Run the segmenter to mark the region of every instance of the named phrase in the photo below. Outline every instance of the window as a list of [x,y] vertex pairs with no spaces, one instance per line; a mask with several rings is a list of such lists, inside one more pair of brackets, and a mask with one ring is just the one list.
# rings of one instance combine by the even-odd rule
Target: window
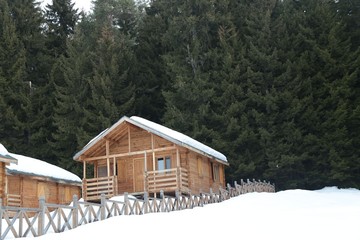
[[202,160],[199,156],[197,159],[198,174],[200,178],[201,177],[203,176],[203,167]]
[[161,170],[165,170],[164,159],[162,158],[158,158],[157,162],[158,166],[158,170],[161,171]]
[[166,157],[165,160],[166,165],[166,169],[171,169],[171,158],[170,157]]
[[[97,177],[106,177],[108,176],[107,167],[106,165],[101,165],[97,167]],[[110,164],[110,176],[114,175],[113,174],[113,164]]]
[[98,177],[107,177],[107,166],[98,166]]
[[165,157],[165,161],[163,157],[158,158],[157,161],[158,170],[164,170],[171,169],[171,159],[169,156]]
[[213,181],[219,181],[219,165],[215,163],[212,163],[212,175]]

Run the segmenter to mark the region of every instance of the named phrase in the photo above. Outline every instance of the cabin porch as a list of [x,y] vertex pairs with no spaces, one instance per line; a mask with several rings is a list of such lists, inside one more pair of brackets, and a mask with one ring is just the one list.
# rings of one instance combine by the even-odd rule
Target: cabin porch
[[[133,186],[133,191],[126,191],[132,195],[138,195],[147,192],[151,194],[158,194],[161,190],[168,193],[173,193],[178,192],[187,193],[189,192],[189,188],[188,171],[184,168],[178,167],[174,168],[162,170],[148,171],[143,172],[144,180],[142,192],[135,188],[136,182],[136,179],[134,179]],[[119,190],[119,178],[116,174],[112,176],[101,177],[93,178],[83,179],[83,196],[84,200],[89,201],[96,201],[100,200],[101,195],[104,194],[106,198],[110,198],[117,195],[125,193]]]

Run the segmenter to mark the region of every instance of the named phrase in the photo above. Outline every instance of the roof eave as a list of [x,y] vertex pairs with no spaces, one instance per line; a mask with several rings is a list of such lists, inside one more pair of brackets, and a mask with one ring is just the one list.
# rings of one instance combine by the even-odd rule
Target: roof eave
[[228,166],[229,164],[228,162],[218,158],[205,152],[191,146],[175,139],[170,136],[156,130],[147,126],[132,120],[133,119],[129,118],[129,122],[135,125],[161,137],[180,146],[182,146],[193,151],[208,157]]
[[103,132],[103,134],[93,141],[85,146],[83,149],[78,152],[73,156],[73,160],[78,161],[80,161],[80,159],[79,159],[81,155],[97,143],[102,139],[109,133],[114,129],[125,121],[129,121],[131,119],[123,115],[123,117],[110,127],[110,128]]
[[82,185],[82,181],[79,180],[79,181],[67,179],[59,178],[48,176],[41,175],[33,173],[27,172],[11,169],[7,169],[6,172],[10,175],[22,175],[34,178],[37,178],[46,181],[58,182],[57,183],[73,185],[80,186]]
[[161,137],[175,144],[182,146],[191,150],[198,153],[208,157],[212,159],[214,159],[223,164],[229,166],[228,162],[211,155],[191,146],[169,136],[152,128],[131,119],[131,118],[124,116],[117,122],[108,129],[100,136],[96,139],[87,145],[80,151],[74,155],[73,160],[78,161],[82,160],[80,158],[83,153],[84,153],[93,146],[106,136],[109,133],[125,121],[126,121],[136,126],[148,131]]

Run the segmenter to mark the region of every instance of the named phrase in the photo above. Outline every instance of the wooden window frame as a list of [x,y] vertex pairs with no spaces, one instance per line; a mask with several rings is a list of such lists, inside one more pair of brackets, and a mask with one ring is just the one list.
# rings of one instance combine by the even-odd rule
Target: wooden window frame
[[197,163],[198,175],[199,177],[203,177],[203,159],[200,157],[197,158]]
[[218,182],[220,181],[219,170],[220,172],[219,164],[212,162],[211,165],[212,174],[212,178],[214,182]]
[[[158,171],[165,171],[171,169],[172,163],[171,164],[172,160],[171,162],[171,156],[159,156],[161,157],[157,157],[157,166],[156,166]],[[159,161],[163,161],[163,169],[159,169]]]

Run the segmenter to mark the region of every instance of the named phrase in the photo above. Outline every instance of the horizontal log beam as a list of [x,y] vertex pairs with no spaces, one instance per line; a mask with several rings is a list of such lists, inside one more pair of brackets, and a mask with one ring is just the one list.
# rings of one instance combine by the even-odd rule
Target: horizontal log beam
[[137,151],[124,153],[114,154],[109,154],[108,156],[104,155],[104,156],[91,157],[87,157],[81,160],[81,161],[85,161],[89,162],[90,161],[94,161],[104,159],[108,158],[106,157],[112,158],[130,156],[144,154],[144,152],[149,153],[163,151],[174,150],[177,148],[174,146],[170,146],[172,147],[167,147],[152,149]]

